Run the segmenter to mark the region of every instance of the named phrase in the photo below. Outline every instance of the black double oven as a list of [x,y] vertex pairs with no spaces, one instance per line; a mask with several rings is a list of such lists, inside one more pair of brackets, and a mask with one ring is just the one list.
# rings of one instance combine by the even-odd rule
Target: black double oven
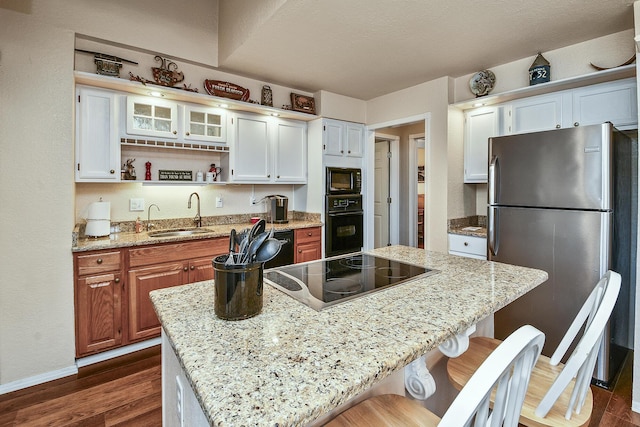
[[363,245],[363,221],[364,217],[361,192],[362,184],[362,169],[326,167],[326,185],[325,216],[326,220],[325,233],[325,253],[327,257],[360,251]]

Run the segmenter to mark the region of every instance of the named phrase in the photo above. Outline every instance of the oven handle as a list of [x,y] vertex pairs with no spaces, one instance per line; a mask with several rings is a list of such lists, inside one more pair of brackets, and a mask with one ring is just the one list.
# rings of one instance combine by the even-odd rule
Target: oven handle
[[363,215],[364,212],[362,211],[348,211],[346,212],[330,212],[329,211],[328,216],[334,217],[352,215]]

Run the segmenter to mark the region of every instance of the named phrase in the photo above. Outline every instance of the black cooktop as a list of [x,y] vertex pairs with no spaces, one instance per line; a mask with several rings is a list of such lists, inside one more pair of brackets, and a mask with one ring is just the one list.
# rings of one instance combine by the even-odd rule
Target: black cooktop
[[264,278],[266,282],[303,303],[319,311],[326,307],[409,281],[409,280],[438,272],[430,269],[363,253],[354,253],[337,257],[300,264],[291,265],[265,271]]

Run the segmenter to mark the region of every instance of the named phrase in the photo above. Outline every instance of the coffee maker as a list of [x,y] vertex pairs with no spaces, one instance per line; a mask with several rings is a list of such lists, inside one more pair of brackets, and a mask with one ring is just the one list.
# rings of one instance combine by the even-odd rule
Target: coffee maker
[[265,197],[265,199],[267,210],[266,214],[267,222],[278,223],[288,223],[287,214],[288,216],[288,199],[286,196],[278,195],[270,195]]

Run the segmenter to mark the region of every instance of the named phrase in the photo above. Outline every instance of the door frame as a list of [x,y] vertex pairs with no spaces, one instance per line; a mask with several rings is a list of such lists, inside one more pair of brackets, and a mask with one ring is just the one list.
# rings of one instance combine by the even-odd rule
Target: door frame
[[[417,204],[417,180],[410,180],[409,185],[409,192],[416,195],[416,197],[409,198],[409,222],[410,226],[409,231],[409,246],[417,247],[418,242],[417,237],[418,232],[417,227],[417,212],[418,208]],[[426,169],[427,162],[426,161],[429,157],[427,140],[426,136],[427,134],[426,123],[425,126],[425,132],[418,134],[409,134],[409,152],[415,154],[418,148],[424,148],[425,160],[425,195],[427,194],[429,182]],[[416,155],[411,155],[409,159],[409,168],[417,173],[417,168],[418,164]],[[424,245],[426,249],[426,245],[427,215],[425,215],[425,219],[423,223],[423,230],[425,238]],[[418,147],[417,139],[424,139],[424,147]],[[425,197],[425,212],[426,210],[427,198]]]
[[[389,144],[389,149],[391,156],[389,164],[389,196],[391,199],[391,204],[389,208],[389,244],[394,245],[399,244],[399,206],[398,202],[399,196],[399,149],[400,137],[398,136],[379,133],[374,133],[374,143],[373,152],[374,166],[373,170],[375,170],[375,138],[387,140]],[[372,248],[376,237],[372,234]],[[372,230],[374,234],[375,232],[372,222]],[[375,185],[375,180],[370,181]]]
[[[395,127],[409,125],[420,121],[424,121],[425,134],[425,147],[429,147],[431,113],[426,113],[380,123],[371,124],[366,126],[366,145],[365,156],[363,160],[363,166],[366,170],[371,171],[375,170],[375,130],[395,126]],[[366,184],[364,201],[365,207],[365,233],[363,246],[365,250],[369,250],[373,249],[374,243],[374,228],[373,221],[374,201],[374,178],[371,173],[365,176]],[[391,155],[398,163],[396,166],[395,172],[390,170],[390,173],[397,183],[398,193],[395,194],[396,200],[399,194],[399,143],[397,156]],[[425,148],[425,156],[427,156],[425,164],[425,169],[431,170],[428,166],[429,157],[427,148]],[[425,197],[425,213],[428,212],[430,203],[429,199]],[[399,228],[394,237],[392,244],[399,242]],[[426,192],[428,188],[429,171],[425,177]],[[395,227],[399,227],[399,211],[398,209],[398,216],[395,222]],[[425,250],[428,246],[428,236],[425,236]],[[425,228],[428,224],[428,215],[425,214]],[[413,207],[417,209],[416,200]]]

